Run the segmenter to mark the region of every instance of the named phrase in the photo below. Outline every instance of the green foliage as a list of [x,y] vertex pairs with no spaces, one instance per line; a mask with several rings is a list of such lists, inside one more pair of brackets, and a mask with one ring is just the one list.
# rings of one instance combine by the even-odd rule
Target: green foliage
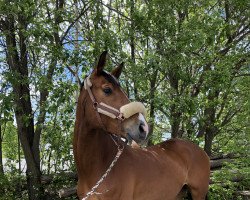
[[[215,140],[214,151],[229,152],[234,154],[235,159],[232,159],[232,161],[226,164],[226,166],[219,170],[214,172],[212,179],[214,183],[210,188],[210,196],[214,199],[241,199],[236,193],[240,191],[248,190],[250,183],[250,173],[249,140],[250,135],[248,131],[238,131],[235,129],[234,133],[229,130],[219,136],[217,136]],[[236,126],[242,125],[242,122],[237,122]],[[243,124],[247,123],[244,119]]]
[[27,199],[27,195],[26,191],[22,191],[25,183],[25,178],[24,176],[20,176],[16,170],[14,168],[10,173],[3,175],[5,174],[0,174],[0,194],[1,192],[0,200],[4,200],[19,199]]
[[[141,101],[148,107],[148,120],[153,128],[150,138],[150,143],[157,143],[175,134],[179,137],[191,140],[203,147],[209,142],[205,140],[204,135],[212,135],[212,146],[208,147],[212,154],[225,153],[233,153],[239,156],[236,162],[214,175],[215,182],[225,182],[226,186],[219,184],[211,185],[211,194],[213,199],[230,199],[236,190],[241,190],[249,186],[249,181],[238,184],[230,183],[231,169],[244,176],[249,176],[249,160],[245,159],[249,152],[250,131],[249,54],[249,3],[245,1],[168,1],[163,0],[139,1],[63,1],[63,8],[56,5],[59,1],[40,1],[26,0],[24,1],[0,1],[0,11],[4,17],[11,15],[15,21],[16,30],[14,32],[19,46],[20,32],[26,36],[25,44],[28,57],[28,78],[26,79],[10,71],[9,64],[6,58],[6,32],[2,31],[5,24],[0,19],[0,46],[0,105],[0,125],[5,134],[0,135],[3,140],[3,157],[9,159],[8,165],[15,174],[7,172],[0,181],[0,186],[3,186],[4,194],[11,199],[15,195],[14,186],[15,180],[20,178],[15,171],[18,171],[12,161],[18,162],[18,151],[16,123],[13,119],[14,113],[13,109],[18,107],[14,104],[15,92],[10,84],[28,83],[32,106],[32,116],[22,116],[25,121],[34,117],[35,129],[41,128],[40,154],[41,158],[41,169],[43,173],[51,174],[67,170],[74,170],[72,150],[72,137],[74,122],[76,97],[79,90],[73,75],[69,72],[68,68],[79,74],[82,80],[95,64],[97,58],[103,50],[109,50],[111,57],[107,67],[108,71],[123,60],[126,66],[120,81],[122,86],[128,94],[130,99]],[[41,94],[47,90],[48,94],[46,101],[41,103]],[[63,180],[50,190],[56,190],[65,185]],[[45,119],[43,123],[38,125],[39,117],[44,111]],[[17,49],[20,58],[20,45]]]
[[249,177],[250,167],[249,156],[247,155],[246,157],[242,157],[235,159],[232,163],[228,163],[225,167],[213,173],[213,177],[212,179],[214,183],[210,185],[210,190],[209,195],[211,199],[226,199],[224,200],[233,199],[241,199],[237,193],[237,191],[241,191],[248,190],[249,188],[250,181]]
[[15,125],[14,127],[12,120],[11,122],[8,122],[3,126],[3,130],[2,130],[4,134],[3,135],[3,158],[7,158],[10,161],[16,161],[18,158],[18,146],[17,131]]

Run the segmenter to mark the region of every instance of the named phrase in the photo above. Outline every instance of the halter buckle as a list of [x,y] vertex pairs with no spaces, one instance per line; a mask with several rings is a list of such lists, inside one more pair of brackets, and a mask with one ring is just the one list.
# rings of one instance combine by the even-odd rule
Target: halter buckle
[[124,118],[123,113],[119,113],[119,115],[117,117],[118,120],[123,121],[124,121],[125,117]]
[[97,110],[98,104],[99,103],[95,101],[94,103],[93,101],[93,106],[94,110]]

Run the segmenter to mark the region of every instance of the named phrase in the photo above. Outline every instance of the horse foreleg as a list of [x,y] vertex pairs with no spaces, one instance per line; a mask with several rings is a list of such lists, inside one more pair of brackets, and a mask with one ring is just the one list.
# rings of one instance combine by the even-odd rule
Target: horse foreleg
[[191,195],[193,200],[206,200],[207,198],[207,191],[208,193],[207,189],[202,190],[200,189],[190,188]]

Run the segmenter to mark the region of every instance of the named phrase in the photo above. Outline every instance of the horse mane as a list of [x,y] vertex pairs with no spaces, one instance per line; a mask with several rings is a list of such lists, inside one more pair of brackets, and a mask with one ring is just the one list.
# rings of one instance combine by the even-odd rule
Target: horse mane
[[104,78],[112,84],[116,86],[119,86],[120,88],[120,83],[118,81],[114,76],[109,73],[105,71],[102,71],[101,74]]

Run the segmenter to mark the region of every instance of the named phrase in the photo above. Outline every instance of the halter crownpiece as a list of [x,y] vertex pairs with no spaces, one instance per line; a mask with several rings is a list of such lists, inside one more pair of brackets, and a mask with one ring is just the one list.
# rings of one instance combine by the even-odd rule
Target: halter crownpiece
[[87,87],[92,87],[92,84],[90,80],[90,77],[89,76],[85,78],[84,83],[84,87],[86,91],[87,89]]
[[98,103],[95,98],[90,88],[92,87],[92,84],[90,80],[90,79],[89,75],[84,81],[84,87],[88,92],[95,108],[97,112],[112,118],[115,119],[121,120],[121,121],[130,117],[134,115],[134,114],[141,113],[146,119],[146,109],[144,105],[140,102],[131,102],[127,104],[122,106],[119,110],[102,102]]

